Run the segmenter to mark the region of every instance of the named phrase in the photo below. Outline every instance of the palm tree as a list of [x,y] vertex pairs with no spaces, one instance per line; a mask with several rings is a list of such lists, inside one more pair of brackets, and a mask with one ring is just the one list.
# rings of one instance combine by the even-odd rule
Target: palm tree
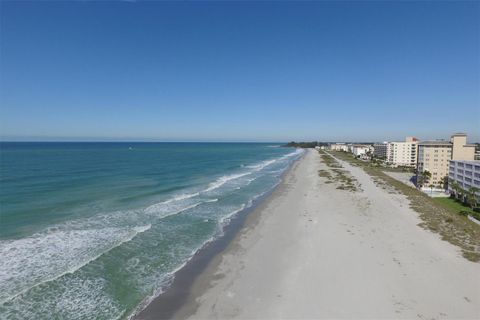
[[477,207],[477,199],[476,192],[477,194],[480,190],[479,188],[474,187],[470,187],[467,193],[467,200],[471,208]]
[[448,180],[449,182],[448,176],[444,176],[439,182],[439,186],[445,190],[448,190]]
[[419,181],[416,183],[421,186],[420,187],[427,184],[431,176],[431,173],[429,171],[425,170],[419,175]]
[[460,187],[459,183],[455,181],[452,181],[450,184],[450,188],[454,191],[454,195],[457,200],[458,198],[458,196],[461,188]]
[[463,204],[465,201],[465,196],[466,192],[465,189],[463,189],[462,185],[459,184],[458,187],[458,196],[459,194],[458,200],[460,200]]

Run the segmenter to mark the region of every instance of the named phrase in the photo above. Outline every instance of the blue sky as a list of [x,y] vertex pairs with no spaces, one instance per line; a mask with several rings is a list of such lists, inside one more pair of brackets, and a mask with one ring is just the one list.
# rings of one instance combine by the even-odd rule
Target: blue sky
[[108,140],[221,141],[276,141],[299,140],[349,141],[402,139],[409,134],[423,139],[444,138],[457,131],[468,132],[471,141],[480,141],[480,2],[140,2],[83,1],[31,2],[1,2],[0,111],[0,137],[5,140]]

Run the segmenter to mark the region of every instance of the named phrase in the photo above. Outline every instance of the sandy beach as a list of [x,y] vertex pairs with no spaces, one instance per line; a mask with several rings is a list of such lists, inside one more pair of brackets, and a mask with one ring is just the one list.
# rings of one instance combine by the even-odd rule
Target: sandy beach
[[298,318],[357,318],[480,319],[480,264],[471,262],[462,257],[458,248],[440,239],[439,236],[417,226],[420,221],[416,212],[410,209],[407,199],[386,189],[379,188],[362,169],[354,167],[343,161],[339,161],[359,183],[358,191],[339,190],[334,183],[325,183],[325,179],[319,176],[318,171],[328,169],[316,151],[310,150],[286,175],[283,182],[271,196],[248,217],[246,225],[222,254],[218,255],[195,281],[186,304],[175,314],[175,318],[207,319]]

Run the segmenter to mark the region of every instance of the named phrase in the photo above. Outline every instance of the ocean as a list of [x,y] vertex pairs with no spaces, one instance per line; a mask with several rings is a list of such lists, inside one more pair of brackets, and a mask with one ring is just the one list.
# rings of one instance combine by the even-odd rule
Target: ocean
[[301,150],[282,147],[278,144],[239,143],[28,143],[1,142],[0,147],[0,319],[126,319],[142,305],[164,291],[172,281],[174,273],[207,243],[222,236],[223,229],[235,215],[243,212],[279,183],[283,172],[302,154]]

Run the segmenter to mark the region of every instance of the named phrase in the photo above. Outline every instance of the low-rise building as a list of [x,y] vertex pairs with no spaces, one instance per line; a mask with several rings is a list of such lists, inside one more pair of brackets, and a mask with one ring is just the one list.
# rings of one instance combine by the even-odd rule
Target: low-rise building
[[335,143],[330,145],[330,150],[335,151],[341,151],[348,152],[349,150],[349,145],[348,145],[344,143]]
[[455,191],[452,187],[454,182],[458,183],[461,188],[467,192],[472,188],[476,188],[479,189],[476,193],[477,199],[480,203],[480,166],[480,161],[451,160],[449,164],[449,175],[448,173],[449,181],[449,190],[451,193],[455,193]]
[[371,152],[372,146],[368,145],[361,145],[354,144],[352,147],[351,151],[356,157],[361,156],[367,154],[367,152]]

